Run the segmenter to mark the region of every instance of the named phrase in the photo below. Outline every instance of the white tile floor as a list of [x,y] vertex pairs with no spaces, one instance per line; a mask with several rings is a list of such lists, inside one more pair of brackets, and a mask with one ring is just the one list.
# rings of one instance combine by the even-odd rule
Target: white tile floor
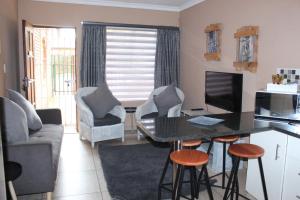
[[[55,190],[52,197],[57,200],[110,200],[111,198],[107,189],[106,183],[97,150],[97,145],[93,150],[89,142],[80,140],[78,134],[65,134],[63,141],[56,185]],[[126,133],[126,139],[124,145],[128,144],[145,143],[147,142],[145,140],[137,141],[136,134],[128,132],[130,133]],[[46,199],[45,194],[37,194],[33,195],[21,196],[17,199],[24,200],[37,200]],[[214,188],[213,189],[214,200],[222,199],[224,191],[222,189]],[[240,179],[241,189],[245,188],[245,170],[243,170],[239,173]],[[202,191],[199,198],[204,200],[208,199],[207,192]],[[108,141],[114,144],[122,144],[120,140]]]

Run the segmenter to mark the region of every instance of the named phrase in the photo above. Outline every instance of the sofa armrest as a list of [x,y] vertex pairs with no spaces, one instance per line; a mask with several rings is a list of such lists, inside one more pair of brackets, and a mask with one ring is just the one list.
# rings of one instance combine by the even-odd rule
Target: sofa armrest
[[15,188],[18,194],[42,193],[43,192],[52,192],[54,189],[54,187],[56,176],[53,164],[52,146],[51,142],[43,141],[44,142],[33,141],[29,141],[29,142],[10,145],[7,146],[7,157],[9,161],[13,161],[19,163],[22,167],[22,173],[20,177],[14,181]]
[[37,112],[37,113],[41,119],[43,124],[62,124],[62,120],[61,111],[60,109],[39,109],[35,111]]

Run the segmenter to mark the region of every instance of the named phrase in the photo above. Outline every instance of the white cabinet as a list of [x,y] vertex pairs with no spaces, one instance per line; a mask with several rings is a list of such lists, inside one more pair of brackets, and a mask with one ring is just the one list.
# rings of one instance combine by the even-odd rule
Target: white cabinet
[[300,139],[293,137],[289,136],[288,139],[287,153],[286,160],[286,165],[285,169],[284,182],[282,199],[285,200],[299,200],[300,198]]
[[[284,181],[285,162],[288,136],[279,132],[271,130],[273,131],[259,132],[261,133],[251,134],[250,139],[250,143],[258,145],[265,149],[265,153],[262,159],[267,189],[269,199],[276,200],[280,200],[282,195],[282,189]],[[246,190],[252,195],[259,200],[264,199],[263,192],[258,163],[257,159],[250,159],[248,162],[248,166],[246,186]]]

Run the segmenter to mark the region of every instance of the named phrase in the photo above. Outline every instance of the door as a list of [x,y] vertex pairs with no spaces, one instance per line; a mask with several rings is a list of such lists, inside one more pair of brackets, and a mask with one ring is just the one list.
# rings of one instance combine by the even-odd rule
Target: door
[[60,108],[62,115],[62,121],[65,129],[65,133],[76,133],[76,105],[74,97],[76,90],[76,79],[75,52],[76,41],[75,43],[76,35],[75,28],[53,27],[34,27],[34,53],[35,75],[35,93],[36,107],[37,109]]
[[[273,131],[269,131],[253,134],[250,137],[250,143],[258,145],[265,149],[265,153],[262,159],[263,166],[267,189],[269,199],[276,200],[280,200],[282,195],[282,191],[284,175],[285,164],[285,160],[287,144],[287,135],[271,130]],[[247,178],[246,185],[246,190],[252,195],[259,200],[264,199],[262,186],[260,176],[258,163],[257,159],[250,160],[248,162]]]
[[24,64],[24,72],[23,85],[23,89],[25,93],[25,97],[36,107],[35,89],[35,75],[34,54],[34,32],[33,25],[27,21],[23,20],[22,22],[23,38],[23,44]]

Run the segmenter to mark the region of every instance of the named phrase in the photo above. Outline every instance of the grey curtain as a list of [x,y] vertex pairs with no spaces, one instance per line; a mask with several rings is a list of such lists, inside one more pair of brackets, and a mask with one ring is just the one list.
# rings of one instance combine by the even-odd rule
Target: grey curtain
[[175,29],[166,29],[162,28],[157,30],[157,40],[155,68],[154,80],[155,84],[155,88],[162,86],[169,85],[173,83],[177,86],[179,86],[180,66],[180,34],[179,29],[173,28]]
[[81,58],[80,74],[81,82],[81,87],[96,86],[104,82],[105,82],[105,73],[106,51],[106,26],[94,24],[83,24],[82,29],[82,35]]

